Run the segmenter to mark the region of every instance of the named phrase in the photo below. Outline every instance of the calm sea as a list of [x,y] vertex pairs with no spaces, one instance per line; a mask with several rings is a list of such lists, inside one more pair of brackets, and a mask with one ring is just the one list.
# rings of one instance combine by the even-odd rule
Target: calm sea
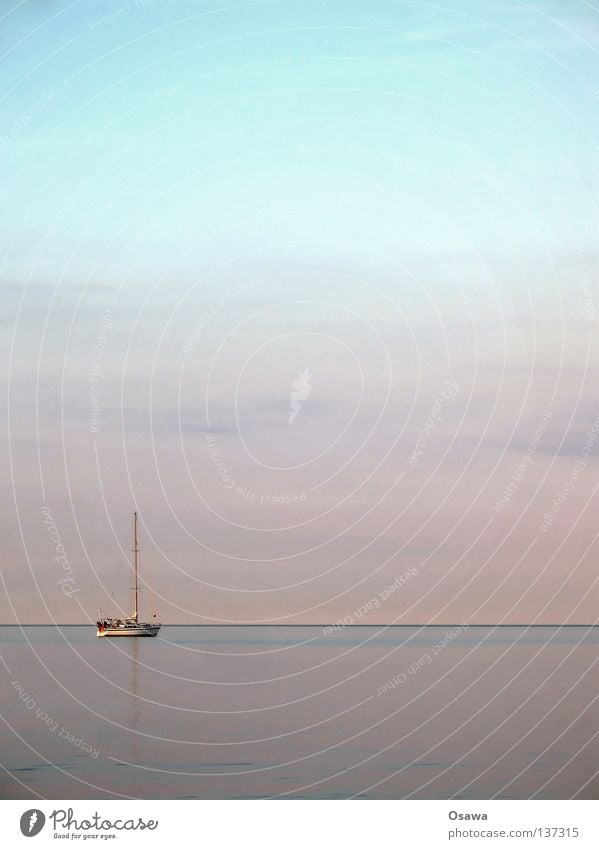
[[599,797],[598,629],[539,627],[351,627],[331,632],[322,627],[163,627],[157,639],[96,639],[94,626],[48,627],[0,627],[0,712],[2,717],[0,794],[1,798],[391,798],[458,799]]

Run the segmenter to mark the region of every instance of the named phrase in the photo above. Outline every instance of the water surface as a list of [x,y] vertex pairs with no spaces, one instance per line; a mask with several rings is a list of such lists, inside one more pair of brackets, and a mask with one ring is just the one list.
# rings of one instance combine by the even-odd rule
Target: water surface
[[163,626],[158,639],[97,640],[92,626],[0,627],[0,713],[3,719],[0,786],[1,798],[437,798],[598,798],[598,669],[599,630],[585,627],[350,627],[331,631],[322,627],[225,627]]

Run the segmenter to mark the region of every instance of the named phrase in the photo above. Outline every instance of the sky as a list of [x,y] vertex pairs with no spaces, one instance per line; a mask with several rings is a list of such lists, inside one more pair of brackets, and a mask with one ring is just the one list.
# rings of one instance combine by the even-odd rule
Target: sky
[[4,388],[0,621],[77,623],[129,612],[131,516],[140,512],[142,608],[171,623],[591,623],[598,615],[598,270],[599,8],[585,0],[409,2],[205,2],[118,0],[111,2],[4,2],[0,8],[0,336]]

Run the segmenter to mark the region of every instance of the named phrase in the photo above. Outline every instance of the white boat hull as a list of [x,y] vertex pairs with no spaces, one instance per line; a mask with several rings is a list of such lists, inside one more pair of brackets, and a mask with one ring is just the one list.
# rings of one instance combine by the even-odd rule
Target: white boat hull
[[97,637],[156,637],[161,627],[159,624],[144,623],[140,623],[133,626],[129,625],[105,627],[99,627],[97,630]]

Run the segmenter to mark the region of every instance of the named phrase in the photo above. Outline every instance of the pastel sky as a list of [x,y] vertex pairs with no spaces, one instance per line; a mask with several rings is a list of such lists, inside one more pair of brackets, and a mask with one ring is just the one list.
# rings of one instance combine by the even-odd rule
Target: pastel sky
[[[598,281],[599,9],[584,0],[408,2],[201,2],[134,0],[2,4],[0,22],[0,334],[6,383],[0,621],[74,623],[129,610],[131,513],[141,514],[142,577],[152,583],[162,622],[388,623],[595,622],[599,612],[599,484]],[[152,593],[144,587],[144,610],[153,606]]]

